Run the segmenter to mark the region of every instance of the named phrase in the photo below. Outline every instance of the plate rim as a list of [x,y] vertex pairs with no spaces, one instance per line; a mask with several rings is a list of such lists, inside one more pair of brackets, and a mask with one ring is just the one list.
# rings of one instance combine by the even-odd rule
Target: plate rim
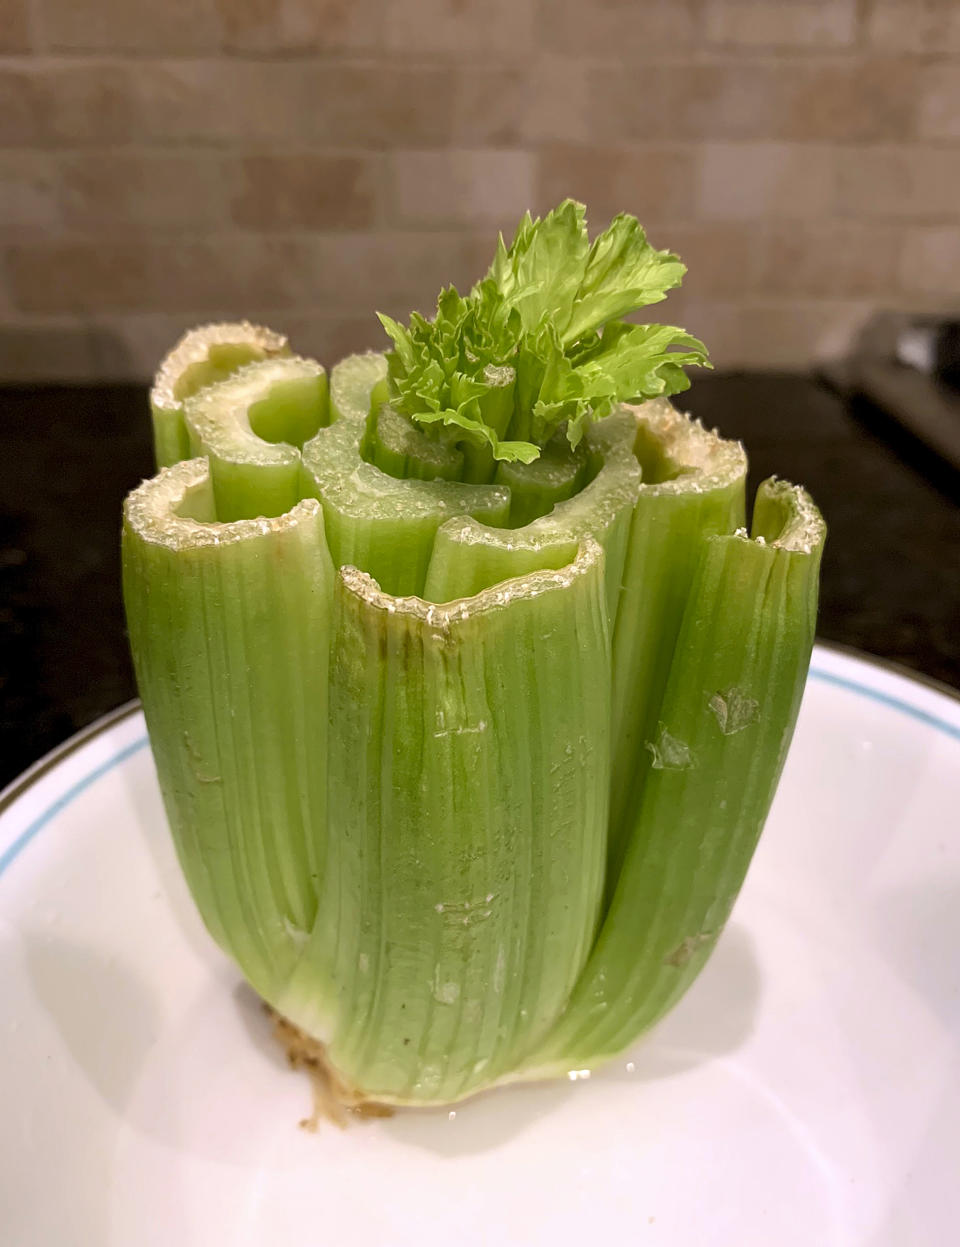
[[[0,791],[0,818],[5,814],[36,785],[68,757],[96,738],[142,710],[140,698],[133,698],[99,717],[46,753]],[[873,668],[930,691],[960,706],[960,691],[936,679],[892,661],[839,642],[817,639],[811,654],[811,667],[818,651],[830,653],[855,664]],[[4,848],[0,846],[0,877],[7,870],[66,799],[148,743],[148,737],[142,737],[127,746],[57,798],[19,835]],[[827,672],[817,672],[816,676],[833,685],[881,702],[960,741],[960,728],[900,699],[857,684]]]
[[143,707],[139,698],[134,698],[98,717],[44,754],[0,790],[0,815],[7,811],[24,793],[68,756],[115,724],[132,715]]

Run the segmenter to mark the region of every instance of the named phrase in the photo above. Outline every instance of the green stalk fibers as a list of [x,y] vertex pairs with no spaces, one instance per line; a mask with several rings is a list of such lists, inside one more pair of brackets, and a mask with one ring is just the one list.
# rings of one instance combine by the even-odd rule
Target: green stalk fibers
[[558,571],[542,571],[447,607],[383,594],[367,574],[344,568],[336,587],[330,683],[329,842],[314,931],[280,1004],[284,1014],[311,1034],[322,1035],[340,1076],[376,1099],[393,1102],[448,1102],[477,1090],[509,1072],[556,1021],[590,950],[602,897],[609,780],[609,657],[602,594],[602,550],[589,539],[571,564]]
[[189,440],[183,417],[183,401],[209,385],[225,379],[242,366],[257,360],[290,354],[286,338],[268,329],[243,322],[231,324],[213,324],[189,331],[166,356],[158,370],[150,396],[157,467],[168,466],[188,457],[190,453]]
[[386,363],[381,355],[352,356],[335,367],[331,381],[331,403],[336,419],[302,448],[302,492],[320,499],[323,506],[327,536],[335,566],[353,565],[367,571],[385,591],[399,595],[422,594],[436,531],[451,516],[474,516],[497,526],[508,522],[511,495],[504,487],[439,480],[398,479],[365,460],[361,452],[374,387],[386,376]]
[[299,448],[329,422],[328,383],[323,369],[314,362],[291,357],[272,359],[242,367],[228,378],[202,390],[184,402],[184,419],[192,455],[208,458],[218,518],[225,521],[283,514],[300,500],[301,469]]
[[123,530],[124,593],[130,641],[166,810],[184,872],[209,930],[267,1000],[273,998],[290,973],[316,917],[317,891],[326,849],[328,667],[333,571],[323,533],[322,511],[314,500],[298,502],[284,517],[218,522],[208,464],[199,458],[168,468],[133,492],[126,501]]
[[772,479],[760,485],[751,540],[744,532],[705,539],[686,604],[654,733],[644,745],[651,761],[613,897],[587,967],[571,997],[566,1016],[528,1066],[541,1072],[588,1066],[617,1053],[662,1016],[691,984],[716,943],[742,884],[776,788],[797,717],[814,636],[819,565],[825,531],[822,519],[803,490]]
[[[444,1104],[504,1082],[590,1067],[622,1050],[658,1020],[693,981],[726,923],[765,819],[793,731],[813,639],[824,524],[804,491],[773,480],[760,487],[749,537],[744,526],[746,461],[742,448],[681,415],[665,399],[615,406],[608,385],[680,384],[652,326],[621,325],[592,342],[562,343],[548,326],[510,359],[540,384],[538,409],[523,410],[524,430],[547,429],[531,464],[504,440],[523,406],[513,366],[451,382],[433,338],[470,372],[453,330],[477,317],[455,293],[444,296],[449,332],[416,321],[414,333],[392,327],[420,393],[447,388],[459,404],[414,422],[394,403],[383,355],[351,356],[327,374],[266,330],[224,325],[193,333],[165,360],[152,399],[160,472],[127,498],[123,529],[124,591],[131,643],[164,802],[187,881],[210,932],[267,1002],[324,1047],[334,1072],[357,1095],[396,1104]],[[582,317],[621,270],[599,249],[577,280]],[[621,223],[640,281],[677,265]],[[576,233],[582,223],[571,209],[549,228]],[[519,333],[519,312],[505,311],[504,332]],[[556,298],[565,292],[565,267],[556,266]],[[554,363],[535,371],[534,347]]]

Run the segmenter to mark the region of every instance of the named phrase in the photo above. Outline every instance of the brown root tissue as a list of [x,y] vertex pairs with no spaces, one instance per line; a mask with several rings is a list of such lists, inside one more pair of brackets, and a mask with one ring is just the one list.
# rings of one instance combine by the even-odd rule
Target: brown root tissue
[[305,1034],[294,1025],[265,1004],[264,1009],[274,1021],[274,1035],[285,1051],[291,1068],[306,1070],[311,1082],[313,1098],[313,1108],[310,1116],[301,1120],[300,1125],[305,1130],[316,1131],[321,1121],[326,1120],[344,1129],[351,1118],[368,1119],[392,1116],[394,1110],[390,1107],[365,1098],[362,1093],[344,1083],[330,1063],[323,1044]]

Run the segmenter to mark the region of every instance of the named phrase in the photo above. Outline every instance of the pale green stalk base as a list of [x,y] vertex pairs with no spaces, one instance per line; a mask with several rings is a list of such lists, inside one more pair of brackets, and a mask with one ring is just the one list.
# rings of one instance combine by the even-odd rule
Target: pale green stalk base
[[[307,360],[269,358],[228,369],[208,344],[181,377],[166,428],[168,454],[204,456],[167,469],[128,498],[124,529],[124,585],[132,647],[166,807],[188,883],[211,932],[276,1010],[322,1043],[343,1082],[384,1103],[446,1103],[499,1083],[589,1067],[621,1050],[667,1010],[696,976],[729,914],[769,807],[797,715],[813,634],[823,523],[802,491],[772,482],[760,487],[751,540],[743,530],[745,461],[741,448],[701,429],[660,400],[619,412],[589,429],[580,453],[501,471],[479,452],[457,469],[470,480],[443,479],[451,457],[421,433],[409,437],[379,409],[386,371],[382,355],[353,356],[326,376]],[[216,366],[231,375],[188,396],[197,376]]]
[[590,952],[602,894],[609,783],[609,658],[602,595],[602,551],[589,540],[571,566],[507,582],[471,600],[445,607],[383,595],[366,574],[344,569],[337,582],[331,667],[330,839],[313,935],[277,1007],[303,1030],[323,1037],[331,1063],[347,1083],[384,1102],[448,1102],[481,1089],[512,1069],[554,1025]]
[[328,662],[333,571],[323,533],[323,515],[316,501],[303,501],[281,518],[217,523],[208,467],[202,459],[171,466],[133,492],[126,502],[123,535],[124,593],[131,647],[169,821],[188,883],[210,931],[268,1001],[288,979],[316,917],[317,890],[327,846],[326,826]]

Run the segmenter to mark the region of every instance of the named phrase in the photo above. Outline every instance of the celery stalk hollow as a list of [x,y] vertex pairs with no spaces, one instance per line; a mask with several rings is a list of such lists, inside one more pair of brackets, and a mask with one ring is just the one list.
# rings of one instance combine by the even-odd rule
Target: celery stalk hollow
[[634,218],[622,216],[590,243],[582,207],[568,201],[542,220],[525,219],[469,295],[442,291],[434,318],[382,319],[393,349],[345,359],[330,372],[292,354],[282,336],[241,323],[195,330],[163,361],[152,400],[159,472],[132,492],[123,510],[124,591],[131,646],[167,814],[185,876],[209,931],[267,1003],[322,1048],[339,1084],[352,1099],[409,1105],[451,1103],[492,1085],[589,1067],[623,1050],[679,1000],[719,938],[747,871],[790,743],[813,641],[824,523],[804,490],[773,479],[761,485],[747,532],[744,449],[682,415],[668,399],[689,384],[684,368],[707,363],[704,346],[681,329],[622,320],[678,284],[684,270],[676,256],[652,249]]

